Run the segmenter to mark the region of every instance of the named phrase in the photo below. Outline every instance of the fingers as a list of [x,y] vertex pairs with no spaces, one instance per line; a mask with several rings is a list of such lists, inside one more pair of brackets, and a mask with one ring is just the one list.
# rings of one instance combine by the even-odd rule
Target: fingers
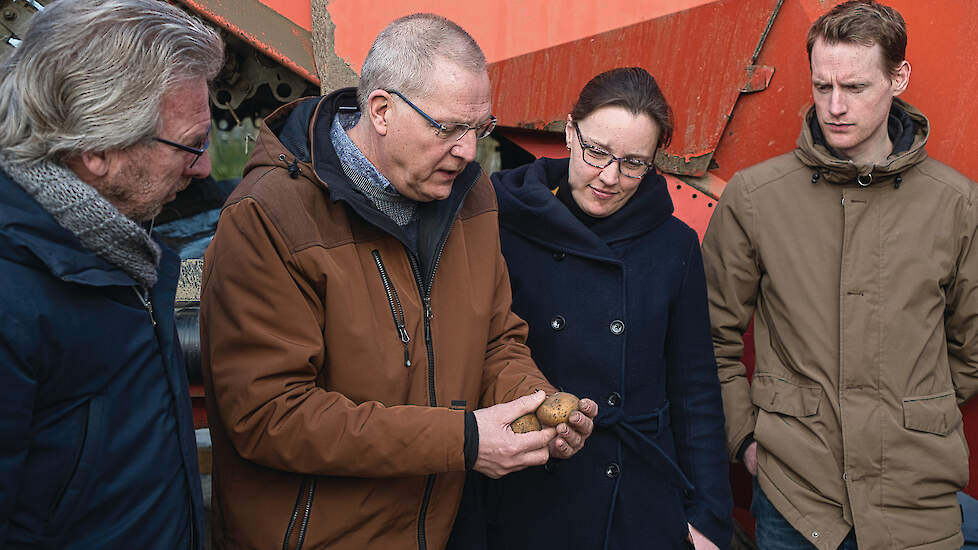
[[588,398],[584,398],[580,400],[578,407],[580,412],[581,412],[589,418],[593,418],[597,415],[598,409],[597,403]]
[[526,414],[535,412],[541,403],[546,399],[545,391],[539,390],[532,394],[518,398],[510,402],[497,405],[503,409],[508,417],[507,424],[517,418]]

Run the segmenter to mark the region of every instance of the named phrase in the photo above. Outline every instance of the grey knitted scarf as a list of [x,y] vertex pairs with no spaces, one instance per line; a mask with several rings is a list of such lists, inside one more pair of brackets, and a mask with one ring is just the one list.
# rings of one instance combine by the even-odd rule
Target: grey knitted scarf
[[74,234],[86,248],[130,275],[145,289],[150,289],[156,284],[158,276],[157,270],[162,251],[143,227],[126,217],[89,185],[81,181],[71,170],[51,162],[43,162],[32,165],[11,162],[5,155],[0,154],[0,167],[63,227]]

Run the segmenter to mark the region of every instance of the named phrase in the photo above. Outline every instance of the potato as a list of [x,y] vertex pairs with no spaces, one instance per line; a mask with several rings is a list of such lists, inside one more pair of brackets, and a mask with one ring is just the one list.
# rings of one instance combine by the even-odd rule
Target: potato
[[541,430],[541,425],[534,413],[528,413],[514,420],[510,425],[514,433],[524,433]]
[[535,415],[543,425],[552,427],[567,421],[570,415],[574,411],[579,410],[579,399],[572,394],[564,392],[559,392],[547,397],[541,405],[536,410]]

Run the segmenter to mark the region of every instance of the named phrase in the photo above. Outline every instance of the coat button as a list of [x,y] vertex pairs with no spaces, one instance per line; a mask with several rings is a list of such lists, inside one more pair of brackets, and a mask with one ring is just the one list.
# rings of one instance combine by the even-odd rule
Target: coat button
[[617,478],[620,473],[620,466],[616,463],[611,463],[606,469],[605,473],[608,478],[613,479]]
[[562,251],[557,251],[552,254],[553,259],[556,261],[562,261],[566,258],[566,254]]
[[607,404],[612,407],[617,407],[621,402],[621,395],[617,392],[613,392],[607,396]]
[[550,323],[551,326],[554,331],[560,331],[564,329],[566,324],[565,319],[561,316],[557,316],[553,317]]
[[624,322],[620,320],[614,320],[609,326],[611,333],[615,335],[619,335],[623,333],[625,328]]
[[814,538],[818,538],[820,535],[821,534],[817,531],[813,531],[811,535]]

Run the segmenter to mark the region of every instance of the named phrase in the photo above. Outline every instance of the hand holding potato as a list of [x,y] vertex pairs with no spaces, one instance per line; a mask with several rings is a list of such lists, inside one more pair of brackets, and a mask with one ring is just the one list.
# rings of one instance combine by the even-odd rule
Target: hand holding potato
[[536,410],[546,397],[542,390],[531,395],[522,397],[513,401],[474,411],[479,433],[479,444],[478,457],[474,466],[475,470],[491,478],[498,478],[511,472],[518,471],[530,466],[545,464],[549,458],[548,443],[556,436],[555,428],[547,427],[542,430],[519,434],[514,433],[509,424],[519,417]]
[[593,400],[585,398],[579,401],[577,410],[570,413],[566,421],[556,425],[557,436],[549,442],[550,457],[567,459],[572,456],[582,448],[586,439],[593,431],[593,419],[597,414],[599,408]]

